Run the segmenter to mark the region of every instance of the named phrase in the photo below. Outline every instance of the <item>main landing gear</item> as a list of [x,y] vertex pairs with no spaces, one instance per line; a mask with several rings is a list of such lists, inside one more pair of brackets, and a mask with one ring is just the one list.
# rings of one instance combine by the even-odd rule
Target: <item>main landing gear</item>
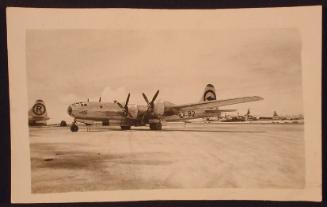
[[160,123],[150,123],[150,129],[153,130],[161,130],[162,128],[162,124]]
[[130,130],[131,128],[131,126],[121,126],[121,129],[124,130]]
[[71,132],[77,132],[79,128],[78,127],[76,123],[76,121],[75,121],[71,124],[70,128]]

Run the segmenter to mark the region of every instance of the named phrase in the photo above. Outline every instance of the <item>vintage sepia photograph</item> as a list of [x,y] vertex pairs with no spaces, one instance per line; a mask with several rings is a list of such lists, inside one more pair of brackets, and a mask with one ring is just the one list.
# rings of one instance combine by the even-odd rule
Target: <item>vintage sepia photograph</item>
[[[306,98],[318,104],[314,109],[319,110],[320,98],[310,99],[312,87],[308,86],[307,65],[307,28],[295,24],[295,16],[277,24],[272,20],[282,13],[286,18],[289,11],[277,8],[263,12],[262,9],[237,11],[165,11],[122,9],[104,10],[96,14],[91,12],[92,22],[100,19],[105,22],[103,27],[94,25],[88,27],[69,23],[77,19],[83,21],[86,13],[49,13],[49,20],[41,20],[46,13],[39,9],[31,19],[39,19],[24,29],[23,39],[16,44],[23,44],[22,51],[24,71],[19,79],[11,72],[12,83],[19,82],[25,86],[11,86],[15,91],[10,93],[12,105],[20,89],[26,115],[18,118],[26,133],[22,143],[26,143],[24,168],[28,171],[27,191],[38,200],[43,196],[75,193],[79,194],[103,192],[148,192],[181,192],[192,199],[188,191],[206,190],[211,199],[221,199],[215,189],[246,192],[255,189],[259,192],[270,191],[264,199],[280,194],[291,195],[290,199],[309,200],[294,195],[307,189],[322,189],[319,181],[312,181],[312,168],[308,168],[308,157],[313,150],[308,143],[308,127],[316,124],[314,119],[319,113],[307,111]],[[291,8],[301,17],[303,11],[317,11],[319,7],[306,9]],[[320,141],[319,135],[312,135],[310,139]],[[28,17],[33,11],[19,13]],[[257,21],[260,16],[269,23]],[[60,14],[65,22],[55,19]],[[151,197],[141,197],[140,200],[151,200]],[[101,201],[102,199],[85,199],[89,201]],[[320,194],[312,193],[315,200]],[[153,198],[175,199],[161,196]],[[85,201],[77,198],[70,201]],[[16,113],[14,106],[11,112]],[[319,53],[321,48],[314,50]]]
[[32,193],[103,190],[180,188],[239,188],[304,188],[304,145],[301,70],[301,41],[299,31],[291,28],[280,29],[191,31],[169,30],[165,31],[91,30],[28,30],[26,34],[26,59],[28,99],[31,108],[29,112],[32,188]]

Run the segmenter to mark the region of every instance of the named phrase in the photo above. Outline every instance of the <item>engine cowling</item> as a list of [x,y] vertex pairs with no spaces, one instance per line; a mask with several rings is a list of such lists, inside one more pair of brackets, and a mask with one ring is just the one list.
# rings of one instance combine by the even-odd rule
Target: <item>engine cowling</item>
[[163,115],[164,114],[164,110],[165,108],[164,103],[155,103],[154,105],[153,112],[155,116],[159,116],[159,117]]
[[129,104],[128,107],[129,114],[133,117],[131,118],[137,118],[138,113],[138,109],[137,105],[133,104]]

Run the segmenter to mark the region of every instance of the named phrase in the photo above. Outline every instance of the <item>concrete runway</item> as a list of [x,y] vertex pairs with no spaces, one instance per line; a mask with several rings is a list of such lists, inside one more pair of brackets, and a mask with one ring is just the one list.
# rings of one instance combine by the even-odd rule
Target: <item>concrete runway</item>
[[135,189],[200,188],[300,188],[304,187],[304,126],[300,124],[172,124],[163,127],[163,131],[151,131],[146,127],[133,128],[129,131],[122,131],[117,127],[94,127],[88,132],[85,127],[81,127],[79,132],[73,133],[66,127],[62,128],[56,127],[30,128],[30,138],[32,181],[32,193],[39,193]]

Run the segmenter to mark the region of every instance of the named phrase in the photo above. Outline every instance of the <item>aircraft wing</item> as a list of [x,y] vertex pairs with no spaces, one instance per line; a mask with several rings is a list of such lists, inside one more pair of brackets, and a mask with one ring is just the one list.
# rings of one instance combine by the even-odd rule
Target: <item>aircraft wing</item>
[[178,105],[170,106],[169,109],[170,110],[176,113],[176,112],[190,110],[195,110],[199,109],[208,110],[217,107],[219,107],[231,105],[242,103],[258,101],[263,100],[263,98],[258,96],[253,96],[249,97],[244,97],[229,99],[221,100],[217,100],[201,102],[197,103],[189,104]]
[[236,109],[208,109],[204,111],[207,113],[214,113],[229,112],[234,112],[238,110]]

